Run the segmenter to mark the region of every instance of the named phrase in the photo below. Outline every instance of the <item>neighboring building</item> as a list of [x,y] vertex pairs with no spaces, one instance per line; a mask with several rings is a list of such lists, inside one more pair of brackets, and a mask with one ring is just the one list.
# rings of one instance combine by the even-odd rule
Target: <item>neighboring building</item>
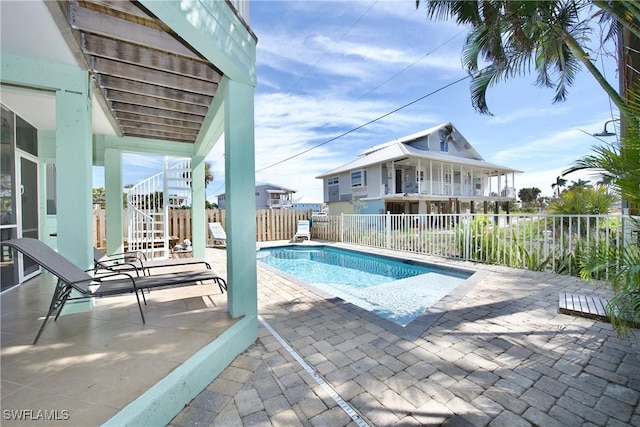
[[511,201],[516,199],[514,180],[515,174],[522,172],[511,168],[486,162],[450,122],[411,135],[373,147],[361,153],[358,158],[317,177],[323,180],[324,200],[328,205],[330,214],[349,213],[409,213],[460,212],[464,203],[466,209],[474,211],[477,203],[482,202],[485,211],[489,210],[489,203]]
[[[257,183],[255,189],[256,205],[256,209],[291,209],[293,204],[292,197],[296,190],[289,189],[277,185],[266,183]],[[217,195],[219,209],[225,209],[225,193]]]
[[303,197],[295,201],[294,201],[291,207],[292,210],[310,210],[315,213],[321,211],[323,207],[323,203],[311,201]]

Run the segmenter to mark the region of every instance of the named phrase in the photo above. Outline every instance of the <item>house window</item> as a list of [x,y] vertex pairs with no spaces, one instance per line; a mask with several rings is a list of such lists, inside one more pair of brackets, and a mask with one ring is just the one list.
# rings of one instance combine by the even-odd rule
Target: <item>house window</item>
[[441,140],[440,143],[440,151],[443,152],[448,152],[448,141],[444,140]]
[[366,170],[357,170],[351,172],[351,187],[364,187],[367,185],[366,178]]
[[339,185],[339,177],[335,176],[337,177],[332,177],[327,179],[327,183],[329,186],[334,185]]
[[423,171],[419,170],[421,171],[416,171],[416,182],[424,182],[424,171]]

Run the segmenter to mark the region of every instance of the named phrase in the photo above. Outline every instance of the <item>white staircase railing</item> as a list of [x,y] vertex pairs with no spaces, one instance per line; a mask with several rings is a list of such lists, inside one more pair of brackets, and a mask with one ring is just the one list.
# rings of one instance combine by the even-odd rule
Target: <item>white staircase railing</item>
[[186,159],[173,159],[165,158],[162,172],[144,180],[129,189],[127,197],[128,227],[128,250],[144,252],[149,259],[160,258],[169,258],[170,252],[168,230],[168,209],[181,207],[189,204],[191,195],[191,174],[190,161]]

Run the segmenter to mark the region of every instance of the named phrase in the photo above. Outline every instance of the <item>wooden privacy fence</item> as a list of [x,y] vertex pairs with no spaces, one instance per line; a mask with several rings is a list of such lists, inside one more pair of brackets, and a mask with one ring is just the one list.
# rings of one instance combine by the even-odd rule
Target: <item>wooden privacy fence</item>
[[[256,210],[256,240],[260,242],[264,241],[285,240],[291,239],[296,232],[298,220],[311,220],[311,211],[289,210],[271,209],[273,210]],[[169,211],[169,234],[176,242],[181,242],[185,239],[192,239],[191,211],[187,209],[174,209]],[[317,217],[313,218],[311,231],[314,238],[329,240],[337,240],[338,236],[339,217],[322,217],[316,221]],[[101,209],[95,209],[93,215],[94,245],[104,249],[106,238],[106,230],[105,211]],[[226,215],[225,210],[209,209],[206,212],[206,223],[219,222],[226,229]],[[126,241],[128,228],[126,210],[123,214],[124,220],[124,227],[123,234]],[[208,236],[208,228],[202,231]],[[334,238],[328,238],[329,234],[333,234]]]

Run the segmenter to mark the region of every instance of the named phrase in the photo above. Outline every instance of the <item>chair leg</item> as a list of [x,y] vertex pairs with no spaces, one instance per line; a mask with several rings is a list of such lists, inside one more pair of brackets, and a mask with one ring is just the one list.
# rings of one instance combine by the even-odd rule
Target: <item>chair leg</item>
[[[34,346],[38,341],[47,324],[50,317],[56,310],[56,309],[60,310],[66,301],[70,293],[72,288],[64,283],[60,280],[58,280],[52,298],[48,312],[33,342]],[[55,318],[58,319],[59,311]]]
[[218,285],[222,293],[224,293],[225,290],[227,290],[227,285],[223,278],[214,278],[214,280]]
[[[139,309],[143,324],[146,324],[145,319],[140,301],[140,300],[137,289],[135,292]],[[143,294],[143,300],[144,298],[144,293],[142,289],[141,291]],[[146,306],[146,302],[145,300],[145,304]]]

